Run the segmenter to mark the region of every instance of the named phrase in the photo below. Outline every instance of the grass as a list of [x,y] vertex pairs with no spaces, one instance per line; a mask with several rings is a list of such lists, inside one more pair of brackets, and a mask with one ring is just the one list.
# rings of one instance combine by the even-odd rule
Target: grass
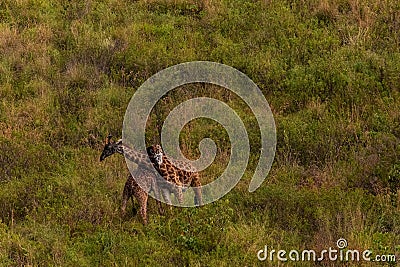
[[[276,249],[328,249],[341,237],[348,239],[349,248],[372,250],[374,254],[396,254],[399,261],[400,241],[400,75],[400,4],[393,0],[367,1],[345,0],[302,1],[275,1],[151,0],[143,1],[101,0],[91,1],[3,0],[0,6],[0,266],[157,266],[161,265],[196,266],[240,266],[275,265],[279,262],[257,262],[257,251],[267,245]],[[125,110],[133,93],[148,77],[167,67],[192,60],[207,60],[227,64],[245,73],[258,85],[271,105],[277,127],[277,152],[270,174],[258,190],[251,194],[246,191],[258,159],[259,133],[250,109],[235,95],[222,88],[205,85],[191,85],[179,88],[163,97],[152,112],[146,135],[148,143],[159,142],[160,122],[181,102],[200,95],[214,97],[226,103],[240,115],[248,131],[252,153],[245,176],[234,190],[217,202],[200,208],[175,208],[165,216],[157,215],[154,201],[150,200],[150,224],[144,228],[137,215],[121,216],[119,210],[123,186],[128,172],[122,157],[113,157],[102,163],[98,162],[103,140],[109,132],[120,137]],[[196,158],[199,154],[197,143],[206,136],[215,140],[219,150],[215,162],[203,173],[204,181],[210,181],[225,169],[230,146],[226,131],[207,120],[197,120],[184,127],[181,136],[181,146],[187,157]],[[325,260],[321,265],[334,266]],[[308,261],[300,266],[312,266]]]

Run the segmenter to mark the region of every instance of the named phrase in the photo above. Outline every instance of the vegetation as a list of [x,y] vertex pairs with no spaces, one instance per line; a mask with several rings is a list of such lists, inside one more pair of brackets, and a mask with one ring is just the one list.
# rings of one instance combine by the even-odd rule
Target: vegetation
[[[400,2],[395,0],[310,0],[306,1],[192,0],[95,1],[1,0],[0,8],[0,266],[162,266],[167,265],[232,266],[274,265],[278,262],[258,262],[256,253],[266,245],[275,249],[326,249],[336,246],[336,239],[346,238],[351,249],[370,249],[375,254],[395,254],[400,259]],[[123,187],[128,171],[122,157],[111,157],[104,162],[98,162],[103,140],[109,132],[120,137],[125,110],[133,93],[150,76],[169,66],[193,60],[207,60],[227,64],[244,72],[260,87],[271,106],[277,126],[277,153],[270,173],[263,185],[253,193],[246,192],[257,161],[258,132],[251,112],[236,96],[224,89],[203,85],[194,85],[177,89],[158,103],[149,122],[148,142],[157,142],[160,124],[170,110],[184,100],[197,95],[209,95],[225,101],[242,116],[249,133],[253,154],[244,179],[223,199],[200,208],[175,208],[163,217],[157,213],[154,201],[150,200],[149,225],[144,227],[133,213],[121,218],[119,210]],[[182,131],[182,148],[189,157],[198,157],[197,143],[204,137],[214,138],[220,148],[216,161],[203,173],[206,181],[224,171],[229,153],[229,143],[225,130],[206,120],[195,120]],[[335,264],[327,261],[323,265]]]

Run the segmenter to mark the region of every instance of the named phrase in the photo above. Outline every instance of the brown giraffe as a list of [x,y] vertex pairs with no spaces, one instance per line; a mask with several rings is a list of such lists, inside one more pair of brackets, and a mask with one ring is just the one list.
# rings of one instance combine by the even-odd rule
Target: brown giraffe
[[196,169],[186,162],[170,159],[164,154],[162,149],[160,145],[154,145],[147,148],[147,152],[152,162],[156,168],[158,172],[162,175],[164,179],[171,183],[177,184],[181,194],[182,192],[182,187],[194,187],[194,191],[195,195],[194,200],[195,205],[203,205],[202,198],[200,176]]
[[[140,214],[142,218],[143,224],[146,225],[148,221],[147,208],[148,192],[153,191],[157,199],[159,199],[159,189],[156,182],[154,173],[145,169],[139,168],[134,172],[129,174],[124,187],[122,203],[121,209],[124,216],[126,212],[127,201],[131,198],[133,205],[133,196],[136,198],[140,206]],[[145,181],[145,188],[143,188],[135,181],[134,176],[137,179],[142,179],[142,181]],[[161,216],[164,212],[160,201],[157,200],[158,209]]]
[[[139,203],[141,208],[140,209],[143,220],[145,223],[147,220],[147,206],[148,192],[153,191],[157,199],[160,199],[159,191],[160,189],[164,199],[167,204],[171,205],[170,193],[174,193],[179,202],[182,197],[182,193],[177,186],[171,185],[164,180],[158,179],[153,164],[149,161],[145,159],[149,156],[142,153],[140,153],[123,144],[121,139],[116,142],[111,141],[112,136],[110,134],[106,140],[104,148],[100,157],[100,161],[102,161],[106,158],[116,153],[125,155],[129,160],[139,165],[138,168],[133,174],[135,176],[129,175],[124,188],[122,208],[123,213],[125,213],[126,205],[127,201],[130,197],[135,196]],[[135,178],[140,180],[142,186],[146,189],[144,189],[136,182]],[[159,202],[159,211],[161,206]]]

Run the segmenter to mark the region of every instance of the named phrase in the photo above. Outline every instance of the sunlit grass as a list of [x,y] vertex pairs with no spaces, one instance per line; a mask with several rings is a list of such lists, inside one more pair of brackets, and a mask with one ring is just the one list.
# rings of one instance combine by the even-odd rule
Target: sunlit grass
[[[346,238],[350,247],[384,253],[399,253],[400,219],[399,175],[400,143],[400,51],[398,19],[400,8],[398,1],[325,0],[321,1],[218,1],[208,0],[86,1],[6,0],[0,4],[0,265],[9,266],[138,266],[188,266],[252,266],[258,264],[256,252],[266,245],[279,249],[325,249],[335,246],[337,238]],[[131,211],[131,202],[125,217],[120,214],[122,191],[128,172],[123,156],[114,156],[100,163],[99,158],[103,140],[109,132],[121,138],[123,117],[131,96],[143,82],[158,71],[175,64],[196,60],[207,60],[228,64],[247,74],[260,87],[270,104],[277,126],[277,152],[270,174],[258,190],[250,194],[247,187],[258,161],[259,138],[254,116],[240,99],[225,89],[202,85],[179,88],[164,96],[153,111],[148,123],[147,142],[158,142],[160,122],[182,101],[201,95],[217,98],[235,109],[246,125],[253,153],[243,180],[221,200],[200,208],[174,208],[164,216],[159,215],[154,200],[149,199],[149,225],[145,227]],[[223,172],[229,159],[230,144],[226,132],[216,124],[206,120],[194,120],[181,132],[182,150],[190,158],[199,157],[198,142],[206,136],[215,139],[219,152],[213,165],[202,173],[205,181],[211,181]]]

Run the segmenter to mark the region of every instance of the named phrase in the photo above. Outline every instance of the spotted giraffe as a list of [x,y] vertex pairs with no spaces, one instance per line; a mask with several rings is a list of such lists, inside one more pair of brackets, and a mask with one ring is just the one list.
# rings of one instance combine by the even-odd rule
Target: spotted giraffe
[[[153,191],[158,200],[160,196],[159,193],[159,189],[155,180],[154,173],[142,168],[137,168],[133,173],[129,173],[127,180],[124,187],[123,194],[122,204],[121,209],[124,216],[126,212],[127,201],[131,198],[133,204],[133,197],[137,198],[140,208],[140,214],[144,225],[148,224],[147,208],[148,192]],[[156,200],[157,201],[158,209],[160,214],[165,214],[163,209],[160,201]],[[141,179],[141,181],[144,181],[144,188],[138,185],[134,177],[137,179]]]
[[167,157],[164,153],[160,145],[154,145],[147,148],[147,152],[152,162],[156,168],[158,172],[162,175],[164,179],[171,183],[174,183],[178,185],[181,190],[183,186],[184,187],[194,187],[193,189],[195,194],[194,201],[195,205],[203,205],[202,198],[200,176],[196,169],[191,165],[185,162],[171,159]]
[[139,169],[143,169],[148,176],[141,176],[135,178],[145,178],[142,180],[154,180],[154,183],[161,192],[164,199],[167,204],[171,205],[171,201],[170,194],[174,193],[179,203],[183,203],[183,196],[181,188],[180,188],[174,184],[168,184],[165,180],[161,179],[157,179],[156,171],[152,163],[148,160],[147,160],[149,156],[145,154],[139,152],[122,143],[122,138],[116,142],[111,141],[112,136],[110,135],[106,138],[106,142],[102,153],[100,157],[100,161],[102,161],[106,158],[116,153],[123,155],[131,161],[137,164]]

